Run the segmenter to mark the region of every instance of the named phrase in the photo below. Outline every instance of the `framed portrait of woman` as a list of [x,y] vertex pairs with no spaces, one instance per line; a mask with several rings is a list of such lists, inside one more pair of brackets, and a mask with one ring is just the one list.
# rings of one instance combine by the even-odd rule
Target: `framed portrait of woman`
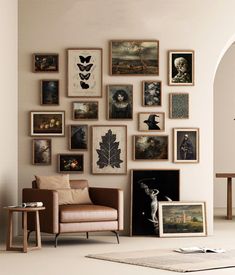
[[110,120],[132,120],[133,118],[133,86],[129,84],[122,84],[120,85],[108,85],[107,88],[107,119]]

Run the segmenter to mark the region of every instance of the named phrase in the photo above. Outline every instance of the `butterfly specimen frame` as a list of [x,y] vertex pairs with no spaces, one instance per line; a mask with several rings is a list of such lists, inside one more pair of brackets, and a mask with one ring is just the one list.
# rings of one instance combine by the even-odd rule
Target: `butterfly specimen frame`
[[103,174],[116,175],[127,174],[127,125],[96,125],[91,127],[92,131],[92,174]]
[[103,52],[101,48],[74,48],[67,50],[68,66],[68,97],[102,97],[102,58]]

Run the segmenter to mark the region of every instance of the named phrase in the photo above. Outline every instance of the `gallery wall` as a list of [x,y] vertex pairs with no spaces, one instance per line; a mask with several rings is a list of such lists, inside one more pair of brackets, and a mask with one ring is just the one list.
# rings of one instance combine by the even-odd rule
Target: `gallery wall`
[[[234,82],[235,74],[235,66],[234,62],[235,58],[235,46],[233,43],[223,57],[218,67],[215,78],[214,87],[214,168],[215,172],[235,173],[235,163],[234,159],[235,153],[234,139],[235,131],[235,93],[234,94],[235,86]],[[226,207],[226,201],[227,179],[219,178],[215,178],[214,181],[214,202],[215,207]],[[233,191],[233,206],[235,206],[235,195]]]
[[[225,6],[224,1],[199,0],[187,1],[162,0],[130,1],[120,0],[49,0],[45,1],[35,0],[19,0],[19,199],[21,199],[22,188],[31,186],[34,175],[48,175],[57,174],[57,153],[69,153],[67,127],[65,137],[58,137],[52,138],[52,165],[41,167],[32,165],[32,138],[29,134],[29,112],[33,110],[66,110],[66,125],[78,123],[72,120],[71,109],[71,102],[80,100],[67,97],[67,89],[66,48],[81,47],[103,47],[103,96],[99,100],[99,120],[86,123],[92,125],[105,125],[120,124],[120,121],[106,121],[106,84],[133,84],[134,120],[122,122],[128,129],[127,146],[128,171],[127,175],[91,175],[91,155],[90,150],[84,153],[85,161],[85,174],[72,174],[70,178],[86,178],[91,186],[115,187],[124,189],[125,199],[125,228],[124,233],[128,235],[129,227],[131,198],[130,187],[130,170],[139,168],[148,169],[180,169],[180,194],[181,200],[205,201],[207,205],[208,234],[212,234],[213,230],[213,83],[215,71],[220,59],[233,40],[235,19],[233,13],[235,6],[234,1],[227,1]],[[159,76],[109,76],[109,41],[113,39],[157,39],[160,43],[160,51]],[[132,157],[132,135],[140,134],[137,127],[137,113],[147,111],[165,112],[166,120],[165,134],[169,135],[169,161],[134,161]],[[195,50],[195,86],[189,87],[175,87],[167,85],[167,50]],[[173,128],[196,127],[200,128],[200,158],[199,163],[188,164],[173,163]],[[143,80],[162,80],[163,103],[161,107],[147,109],[141,105],[141,86]],[[32,53],[58,53],[60,57],[60,73],[32,73]],[[189,93],[189,119],[177,120],[169,119],[168,103],[169,93],[184,92]],[[60,80],[60,105],[49,108],[40,105],[40,80],[54,78]],[[208,21],[208,11],[213,5],[213,11]]]
[[17,121],[18,115],[18,70],[17,72],[18,58],[18,5],[17,0],[7,1],[9,0],[2,0],[0,3],[0,31],[1,35],[0,54],[1,65],[0,68],[1,97],[0,104],[0,126],[1,124],[0,145],[1,158],[0,165],[0,239],[5,239],[6,225],[6,211],[1,208],[4,206],[17,204],[18,194],[17,169],[18,165],[18,145],[17,147],[18,133]]

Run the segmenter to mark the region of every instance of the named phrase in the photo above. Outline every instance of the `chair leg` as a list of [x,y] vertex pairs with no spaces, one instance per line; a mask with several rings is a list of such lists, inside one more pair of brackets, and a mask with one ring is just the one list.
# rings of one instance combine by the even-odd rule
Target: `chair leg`
[[27,236],[27,241],[29,241],[29,239],[31,232],[34,232],[31,230],[29,230]]
[[58,237],[60,234],[61,233],[57,233],[55,236],[55,244],[54,242],[55,249],[57,246],[57,241]]
[[117,231],[110,231],[113,232],[116,236],[118,245],[120,243],[119,240],[119,235]]
[[87,231],[86,234],[86,238],[89,239],[89,235]]

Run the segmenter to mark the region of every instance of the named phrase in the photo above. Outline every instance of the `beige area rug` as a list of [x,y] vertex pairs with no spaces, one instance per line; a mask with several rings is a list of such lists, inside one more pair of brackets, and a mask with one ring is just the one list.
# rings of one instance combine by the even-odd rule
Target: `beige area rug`
[[113,253],[97,254],[88,255],[85,257],[91,258],[110,261],[141,266],[153,268],[173,271],[180,272],[191,272],[198,271],[215,269],[228,268],[235,267],[235,250],[226,251],[225,253],[198,253],[184,254],[176,252],[172,250],[161,250],[158,249],[154,250],[150,250],[134,251]]

